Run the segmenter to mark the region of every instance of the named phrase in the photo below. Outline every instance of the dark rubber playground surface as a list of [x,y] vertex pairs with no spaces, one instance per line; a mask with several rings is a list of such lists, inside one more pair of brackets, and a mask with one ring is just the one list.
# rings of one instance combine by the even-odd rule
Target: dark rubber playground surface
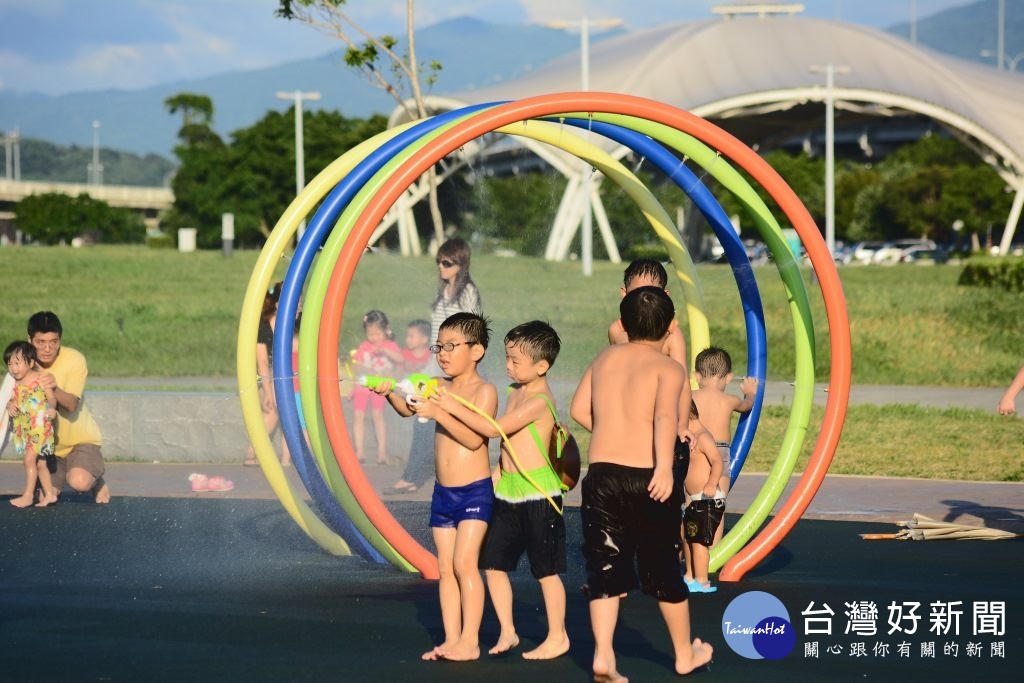
[[[517,655],[459,664],[418,660],[442,636],[435,584],[354,558],[329,557],[309,541],[274,500],[115,497],[109,507],[71,498],[50,509],[16,510],[0,498],[0,681],[210,681],[587,681],[593,646],[585,598],[577,591],[583,580],[578,510],[569,507],[568,629],[574,645],[569,655],[551,662],[525,662]],[[891,523],[803,520],[767,561],[738,584],[722,584],[717,594],[691,596],[692,632],[715,645],[714,666],[695,675],[696,680],[765,681],[919,681],[1018,680],[1024,658],[1024,541],[865,542],[857,533],[894,531]],[[787,607],[798,638],[792,654],[780,660],[748,660],[731,651],[722,634],[722,616],[732,598],[751,590],[770,592]],[[634,681],[673,680],[668,640],[654,601],[637,593],[624,603],[616,639],[620,670]],[[532,648],[546,632],[539,588],[522,566],[514,579],[517,623],[523,647]],[[1005,602],[1005,634],[972,636],[972,602]],[[887,604],[920,601],[922,617],[916,635],[888,634]],[[847,603],[869,602],[879,606],[876,636],[845,635]],[[960,634],[929,632],[929,603],[963,601]],[[426,502],[393,503],[394,514],[429,547]],[[834,612],[832,636],[805,635],[803,611],[812,600],[817,610],[826,602]],[[488,605],[481,636],[484,650],[495,640],[498,625]],[[866,657],[850,656],[850,643],[866,642]],[[819,641],[818,658],[804,656],[807,640]],[[920,655],[920,642],[935,642],[935,658]],[[990,642],[1004,642],[1004,659],[990,655]],[[969,657],[965,649],[973,642],[982,642],[981,657]],[[874,655],[875,643],[888,643],[888,657]],[[898,643],[911,642],[910,657],[899,657]],[[957,657],[944,651],[947,643],[957,643]],[[829,654],[825,648],[842,644],[842,655]]]

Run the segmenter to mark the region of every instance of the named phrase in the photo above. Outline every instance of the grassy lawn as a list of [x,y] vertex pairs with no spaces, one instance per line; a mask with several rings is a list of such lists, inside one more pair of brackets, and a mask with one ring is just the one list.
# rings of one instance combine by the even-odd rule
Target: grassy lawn
[[[9,340],[24,338],[26,317],[44,308],[58,313],[65,325],[65,342],[86,352],[94,378],[231,377],[234,372],[235,342],[241,302],[257,253],[237,252],[228,260],[216,252],[181,253],[134,247],[0,248],[0,267],[10,302],[0,309],[0,332]],[[841,269],[853,335],[854,383],[993,387],[1007,384],[1019,365],[1024,334],[1024,297],[999,291],[956,286],[957,266],[848,267]],[[1018,481],[1024,476],[1023,423],[969,411],[858,406],[852,409],[832,472]],[[549,320],[559,332],[564,344],[552,377],[573,383],[604,343],[606,326],[616,315],[622,266],[595,261],[593,278],[582,278],[579,264],[474,255],[473,269],[495,337],[483,368],[489,377],[504,381],[501,339],[509,327],[534,317]],[[385,310],[400,341],[406,324],[415,317],[427,317],[435,288],[435,267],[428,257],[410,259],[374,253],[363,258],[347,304],[341,347],[352,348],[361,340],[360,316],[372,307]],[[745,337],[738,295],[727,266],[703,266],[698,268],[710,318],[712,341],[732,351],[737,375],[745,370]],[[769,379],[793,378],[792,324],[785,293],[773,265],[757,268],[769,337]],[[766,470],[775,456],[788,413],[768,409],[747,467]],[[817,329],[817,381],[827,380],[829,360],[826,318],[818,290],[805,273]],[[282,261],[278,270],[282,278],[289,263]],[[814,442],[813,421],[806,452]],[[678,287],[670,286],[679,306]]]

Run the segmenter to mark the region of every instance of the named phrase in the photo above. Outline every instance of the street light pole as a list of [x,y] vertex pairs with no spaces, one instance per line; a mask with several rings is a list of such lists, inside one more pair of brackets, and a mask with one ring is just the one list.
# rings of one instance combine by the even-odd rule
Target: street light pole
[[826,73],[826,90],[825,103],[826,107],[825,140],[826,147],[825,174],[825,206],[826,214],[825,237],[829,253],[835,255],[835,235],[834,158],[834,78],[835,74],[845,74],[850,72],[850,68],[845,66],[837,66],[830,63],[824,66],[813,66],[809,69],[813,73]]
[[[581,179],[582,207],[581,238],[581,258],[583,275],[589,277],[593,272],[593,215],[590,195],[593,171],[591,164],[583,159]],[[580,21],[550,21],[546,25],[553,28],[576,28],[580,29],[581,81],[581,90],[585,92],[589,91],[589,29],[591,25],[606,28],[619,26],[624,22],[618,18],[591,21],[584,15]]]
[[92,162],[87,166],[88,184],[93,185],[102,185],[103,181],[103,167],[99,160],[99,135],[100,123],[97,119],[92,122],[93,134],[93,151]]
[[910,33],[910,43],[916,45],[917,43],[917,7],[916,0],[911,0],[911,10]]
[[[294,102],[295,129],[296,171],[296,197],[304,190],[304,150],[303,127],[303,100],[316,101],[321,98],[321,93],[315,91],[309,92],[302,92],[297,90],[292,92],[277,92],[276,97],[280,100],[290,100]],[[305,229],[305,219],[298,226],[297,237],[301,238]]]
[[999,0],[998,5],[997,50],[997,67],[1000,71],[1004,69],[1005,53],[1005,0]]

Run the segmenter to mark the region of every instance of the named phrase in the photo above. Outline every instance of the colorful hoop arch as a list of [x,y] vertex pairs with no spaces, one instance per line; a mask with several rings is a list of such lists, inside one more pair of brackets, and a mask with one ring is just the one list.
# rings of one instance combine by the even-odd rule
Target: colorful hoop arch
[[[667,150],[646,146],[644,133],[677,149],[708,145],[738,164],[768,191],[800,235],[819,281],[829,324],[832,358],[829,396],[814,453],[796,490],[769,526],[751,543],[741,550],[742,541],[735,542],[737,553],[721,573],[721,580],[738,580],[780,541],[806,508],[822,480],[838,443],[849,393],[850,352],[845,303],[837,273],[818,230],[791,190],[752,150],[711,124],[690,114],[650,100],[609,93],[560,93],[499,105],[484,105],[443,115],[433,125],[426,122],[366,142],[330,166],[293,202],[274,230],[250,281],[239,330],[239,388],[247,427],[268,480],[280,470],[267,437],[260,438],[263,422],[251,413],[254,402],[258,410],[255,382],[246,380],[254,366],[256,297],[262,298],[276,262],[299,221],[327,192],[331,176],[340,176],[358,166],[357,159],[368,159],[389,141],[407,133],[401,142],[394,142],[392,156],[401,151],[401,162],[378,159],[377,170],[364,172],[363,179],[386,167],[388,177],[359,208],[350,205],[344,209],[358,215],[342,241],[351,248],[341,251],[333,265],[320,308],[319,332],[314,343],[304,324],[300,336],[300,379],[303,413],[309,420],[330,416],[337,418],[310,429],[310,443],[329,444],[345,481],[358,481],[361,474],[351,467],[354,461],[337,394],[337,357],[341,315],[349,283],[362,250],[377,223],[405,189],[428,167],[461,145],[485,133],[546,117],[593,119],[595,131],[636,148],[656,163],[691,196],[711,198],[697,203],[715,229],[723,228],[721,209],[706,190]],[[337,532],[348,535],[352,544],[360,543],[365,555],[368,538],[356,535],[360,515],[383,520],[386,528],[389,515],[375,494],[358,502],[359,513],[350,513],[351,506],[341,506],[352,522],[337,514],[331,518],[333,530],[322,528],[295,500],[293,492],[271,480],[272,488],[292,515],[314,539],[329,549],[339,549]],[[724,244],[736,275],[748,328],[748,351],[752,364],[764,353],[749,351],[751,329],[763,324],[759,294],[743,294],[748,283],[754,282],[742,247],[727,239]],[[429,577],[436,571],[436,561],[398,526],[386,534],[394,553]],[[316,488],[318,500],[329,490],[342,502],[326,463],[305,449],[304,440],[293,452],[305,454],[308,475],[307,488]],[[810,366],[810,376],[798,373],[796,389],[804,394],[813,391],[813,340],[801,363]],[[277,358],[290,368],[292,328],[287,333],[287,353],[280,353],[275,339],[275,375],[281,383],[292,381],[278,370]],[[301,267],[288,273],[289,296],[297,300],[301,287]],[[294,403],[286,402],[292,408],[286,424],[286,408],[282,403],[282,421],[287,430],[300,435]],[[773,507],[782,489],[778,493],[762,491],[753,508]],[[323,237],[307,240],[302,259],[311,259]],[[283,333],[282,323],[294,319],[294,309],[282,307],[276,327]],[[692,157],[713,176],[714,157],[700,162],[700,149]],[[794,276],[785,269],[797,270],[795,264],[781,268],[784,280]],[[317,396],[305,391],[305,383],[313,383],[315,377]],[[774,221],[769,214],[761,219],[769,232]],[[327,475],[316,484],[317,467],[324,467]],[[748,201],[749,210],[756,216],[762,209]],[[794,319],[801,318],[810,314],[794,311]],[[743,437],[742,426],[737,431],[737,444]],[[311,347],[316,361],[307,361]],[[323,409],[315,409],[318,396]],[[582,109],[585,114],[564,113]],[[730,475],[735,477],[739,470],[737,465]],[[300,260],[298,250],[292,268]],[[371,526],[380,531],[379,521]]]

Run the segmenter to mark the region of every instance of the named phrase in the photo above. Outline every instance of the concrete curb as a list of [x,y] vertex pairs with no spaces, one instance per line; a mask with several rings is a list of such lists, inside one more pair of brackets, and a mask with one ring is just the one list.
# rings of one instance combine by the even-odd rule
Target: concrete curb
[[[237,393],[226,388],[232,385],[230,379],[188,378],[90,379],[90,386],[211,386],[212,391],[118,391],[94,389],[87,393],[87,404],[101,427],[104,437],[103,451],[106,460],[228,463],[242,461],[249,442],[243,421]],[[1002,394],[1002,388],[982,388],[873,386],[861,385],[851,389],[851,404],[908,404],[941,408],[958,407],[972,410],[993,411]],[[408,452],[411,429],[406,421],[387,409],[385,417],[388,434],[388,451],[392,461],[403,462]],[[791,405],[794,391],[792,383],[771,381],[766,384],[766,405]],[[576,384],[563,380],[552,383],[561,412],[565,413]],[[821,406],[827,399],[826,385],[816,385],[815,402]],[[367,446],[373,447],[372,425],[367,420]],[[13,447],[8,446],[0,456],[14,458]],[[352,418],[345,402],[346,418]]]

